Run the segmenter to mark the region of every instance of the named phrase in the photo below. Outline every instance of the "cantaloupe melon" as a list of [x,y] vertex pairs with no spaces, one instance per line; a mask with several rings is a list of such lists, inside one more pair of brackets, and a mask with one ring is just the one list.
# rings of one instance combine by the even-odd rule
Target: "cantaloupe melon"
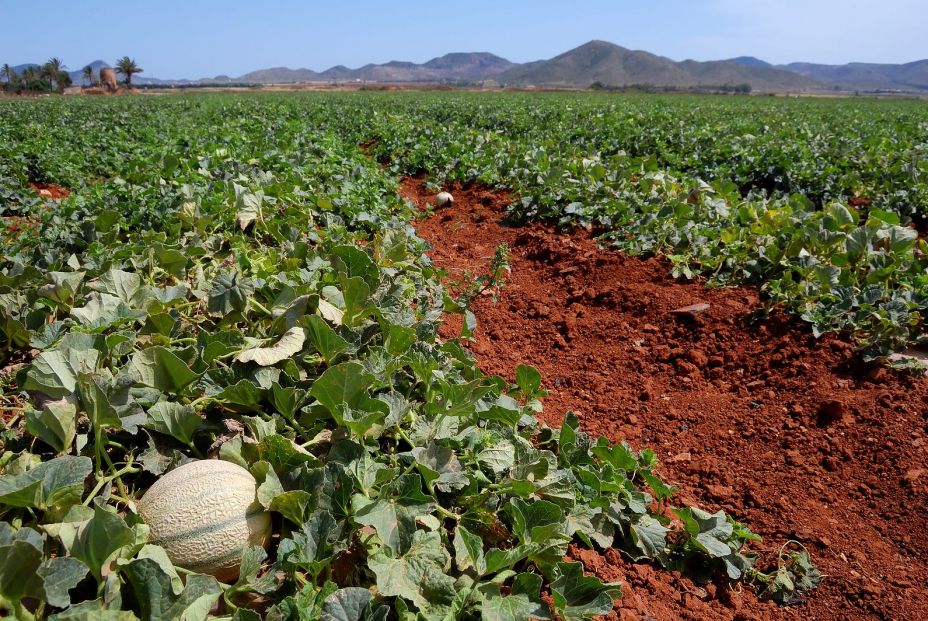
[[256,494],[257,482],[244,467],[222,460],[201,460],[186,464],[171,471],[157,481],[144,495],[138,504],[139,513],[150,528],[150,542],[163,547],[174,564],[193,571],[214,575],[221,580],[234,580],[238,574],[243,548],[252,545],[267,546],[271,533],[271,517],[258,502]]
[[454,201],[452,194],[444,191],[438,193],[435,198],[436,203],[436,207],[448,207],[452,205]]

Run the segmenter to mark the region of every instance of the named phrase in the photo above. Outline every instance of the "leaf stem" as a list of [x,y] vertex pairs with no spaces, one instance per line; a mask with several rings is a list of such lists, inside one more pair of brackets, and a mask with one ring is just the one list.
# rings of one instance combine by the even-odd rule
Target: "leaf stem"
[[462,516],[454,513],[446,509],[440,505],[436,505],[436,511],[443,517],[457,521],[461,520]]
[[114,440],[107,439],[106,444],[111,447],[116,448],[128,453],[129,449],[120,443]]
[[130,498],[125,497],[117,494],[111,494],[110,498],[113,498],[122,503],[127,505],[132,504],[136,501]]
[[249,303],[255,307],[256,309],[270,317],[273,317],[273,313],[270,311],[254,298],[249,298]]
[[84,506],[89,506],[93,499],[97,496],[104,486],[125,474],[130,474],[140,472],[130,461],[126,466],[109,476],[99,477],[97,483],[86,499],[82,504]]
[[123,496],[127,496],[128,492],[124,484],[121,479],[121,473],[116,471],[116,468],[105,448],[104,447],[102,454],[111,471],[115,473],[114,477],[119,491]]
[[189,405],[194,408],[198,405],[203,402],[208,402],[216,399],[211,396],[204,395],[192,401]]

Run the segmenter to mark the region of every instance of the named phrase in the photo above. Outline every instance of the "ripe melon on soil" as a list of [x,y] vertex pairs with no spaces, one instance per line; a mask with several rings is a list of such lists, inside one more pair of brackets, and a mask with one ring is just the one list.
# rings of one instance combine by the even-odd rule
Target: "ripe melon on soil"
[[222,460],[200,460],[183,465],[163,476],[147,491],[138,504],[139,513],[151,529],[150,542],[162,546],[175,565],[194,571],[213,575],[222,580],[232,580],[237,576],[243,549],[248,546],[261,545],[266,547],[271,535],[271,516],[259,503],[256,496],[257,484],[253,476],[244,467]]
[[446,207],[452,205],[454,201],[453,195],[444,191],[437,194],[435,198],[437,208],[438,207]]

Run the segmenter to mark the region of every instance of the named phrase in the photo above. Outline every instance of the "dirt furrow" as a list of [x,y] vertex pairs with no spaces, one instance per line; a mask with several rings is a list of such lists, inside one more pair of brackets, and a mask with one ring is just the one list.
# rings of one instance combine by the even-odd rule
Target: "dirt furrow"
[[[791,538],[805,544],[828,579],[804,605],[779,609],[721,585],[698,587],[680,576],[623,560],[616,552],[571,551],[602,578],[623,581],[625,594],[613,616],[624,619],[917,619],[928,609],[928,518],[924,512],[928,490],[928,381],[862,365],[847,341],[831,336],[816,340],[799,320],[775,316],[753,325],[747,321],[762,304],[756,291],[749,288],[710,289],[700,282],[674,281],[664,260],[635,258],[600,248],[584,230],[562,235],[545,225],[508,226],[502,218],[508,195],[476,186],[454,186],[454,204],[417,223],[418,234],[433,245],[432,260],[454,279],[484,272],[498,244],[510,245],[512,270],[497,302],[481,297],[474,306],[480,329],[470,347],[483,371],[512,379],[516,365],[525,362],[540,368],[549,392],[543,416],[550,425],[558,424],[567,410],[578,413],[585,431],[659,452],[665,477],[681,489],[675,501],[728,511],[764,537],[763,549],[771,553]],[[420,179],[406,179],[400,194],[423,207],[432,197]],[[450,319],[443,336],[454,339],[461,328]],[[671,311],[696,304],[709,306],[680,314]]]

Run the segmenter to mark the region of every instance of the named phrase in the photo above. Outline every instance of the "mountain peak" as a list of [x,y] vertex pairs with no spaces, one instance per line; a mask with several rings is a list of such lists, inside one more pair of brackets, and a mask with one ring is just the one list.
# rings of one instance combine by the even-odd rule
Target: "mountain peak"
[[[928,92],[928,60],[899,64],[854,63],[835,65],[796,63],[776,66],[754,56],[740,56],[726,60],[712,61],[685,60],[680,62],[644,51],[632,50],[605,40],[593,39],[550,59],[518,64],[488,52],[454,52],[433,58],[421,64],[397,60],[381,64],[370,64],[354,69],[339,64],[322,72],[284,67],[262,69],[237,77],[223,75],[199,80],[162,80],[141,76],[137,80],[139,84],[286,83],[334,81],[393,83],[495,83],[507,85],[585,88],[595,84],[618,87],[636,85],[685,89],[726,89],[747,84],[755,90],[786,92],[844,89],[879,91]],[[83,70],[87,65],[69,65],[69,72],[75,85],[84,83]],[[89,64],[95,74],[109,63],[98,59]],[[17,73],[37,64],[14,66]]]
[[770,67],[774,66],[767,62],[752,56],[739,56],[728,60],[733,63],[748,67]]
[[629,51],[629,49],[614,43],[602,40],[594,39],[565,52],[565,54],[587,52],[603,53],[616,52],[625,52]]
[[501,73],[514,66],[509,60],[487,52],[455,52],[434,58],[425,63],[421,67],[430,71],[443,72],[456,79],[481,79]]
[[547,61],[516,67],[498,77],[503,83],[579,87],[588,87],[593,84],[612,86],[647,85],[655,87],[690,88],[715,88],[749,84],[757,90],[800,90],[817,86],[812,80],[796,74],[766,66],[749,66],[729,61],[700,62],[692,60],[679,62],[647,52],[632,50],[601,40],[593,40]]

